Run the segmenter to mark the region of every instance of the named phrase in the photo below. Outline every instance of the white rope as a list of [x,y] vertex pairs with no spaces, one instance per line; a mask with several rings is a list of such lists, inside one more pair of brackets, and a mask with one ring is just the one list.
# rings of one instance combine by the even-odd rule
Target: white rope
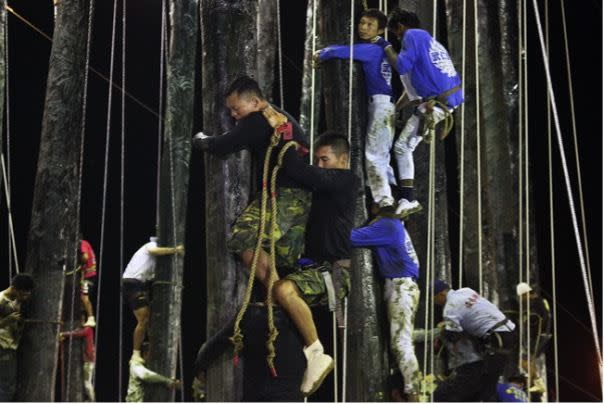
[[[434,314],[435,310],[434,299],[434,293],[433,282],[436,278],[435,247],[435,228],[436,230],[435,220],[436,204],[435,199],[436,177],[436,142],[434,138],[430,146],[430,176],[432,180],[432,185],[429,192],[430,198],[430,224],[429,222],[431,236],[430,245],[431,252],[430,259],[430,268],[432,281],[430,284],[430,296],[431,304],[428,306],[431,314],[430,323],[430,329],[432,334],[432,338],[434,338]],[[430,358],[431,362],[430,367],[430,373],[434,375],[434,344],[430,343]],[[434,401],[433,395],[433,391],[430,392],[431,401]]]
[[342,383],[342,402],[344,403],[346,402],[347,380],[347,345],[348,339],[347,335],[348,325],[348,297],[344,297],[344,325],[343,346]]
[[[12,215],[11,204],[10,191],[8,187],[7,174],[7,169],[6,169],[4,153],[0,151],[2,170],[3,181],[8,214],[9,226],[9,231],[10,237],[12,241],[12,251],[14,258],[16,273],[20,273],[19,269],[18,260],[15,241],[13,220]],[[10,274],[12,280],[12,271]]]
[[[384,9],[383,11],[386,16],[388,16],[388,1],[386,0],[384,0]],[[387,26],[386,29],[384,31],[384,39],[387,40],[388,40],[388,31]]]
[[[6,96],[5,101],[6,131],[6,179],[5,179],[8,197],[10,200],[11,188],[11,180],[12,176],[11,169],[11,159],[10,112],[10,87],[9,48],[9,40],[8,19],[8,15],[5,10],[1,10],[4,15],[5,53],[5,92]],[[9,226],[8,230],[9,234],[8,243],[8,257],[9,283],[13,276],[13,257],[10,252],[13,251],[15,256],[15,265],[16,273],[19,273],[19,269],[16,251],[15,239],[14,234],[14,230],[10,222],[13,218],[9,216]]]
[[[517,226],[518,232],[518,270],[519,272],[518,283],[522,283],[524,274],[523,267],[524,262],[523,257],[523,196],[523,171],[522,167],[523,155],[523,107],[523,98],[522,94],[524,86],[523,81],[523,65],[522,60],[524,56],[524,51],[525,45],[523,42],[522,27],[523,13],[522,2],[526,0],[518,0],[517,14],[518,28],[518,73],[519,77],[518,86],[519,90],[518,95],[518,191],[518,222]],[[524,327],[523,321],[519,321],[518,364],[519,371],[522,371],[522,359]],[[520,319],[522,319],[523,309],[523,299],[520,299],[519,306]]]
[[332,332],[333,336],[334,368],[333,386],[334,396],[334,402],[337,403],[338,401],[338,357],[337,330],[336,313],[335,309],[332,313]]
[[[350,7],[351,11],[350,20],[350,48],[349,71],[349,86],[348,91],[349,95],[348,106],[348,140],[351,144],[352,132],[352,112],[353,90],[353,75],[354,53],[354,34],[355,0],[351,0]],[[349,160],[350,158],[350,150],[349,152]]]
[[[114,0],[112,23],[112,34],[110,56],[109,78],[108,93],[106,126],[105,141],[104,164],[101,222],[99,261],[97,266],[98,270],[98,286],[97,291],[96,314],[95,341],[97,353],[99,350],[99,339],[100,307],[102,280],[102,272],[104,261],[104,242],[106,218],[107,192],[109,157],[109,151],[111,127],[111,118],[113,87],[111,84],[113,81],[115,48],[117,0]],[[120,323],[120,354],[119,367],[121,368],[122,364],[121,357],[121,341],[122,337],[121,328],[121,321]],[[96,379],[98,372],[94,371],[93,386],[96,386]],[[98,355],[95,355],[95,369],[96,369],[96,360]],[[121,287],[120,289],[120,297],[121,295]]]
[[281,0],[277,0],[277,14],[278,46],[278,61],[279,75],[280,105],[281,109],[284,109],[284,84],[282,56],[282,32],[280,10],[280,4]]
[[[463,254],[464,216],[464,198],[465,194],[464,190],[465,178],[465,102],[461,104],[461,111],[460,134],[461,138],[460,153],[460,184],[459,223],[459,254],[458,258],[459,278],[459,288],[463,287]],[[466,60],[466,28],[467,23],[466,19],[467,15],[467,7],[466,0],[463,0],[462,23],[462,57],[461,88],[462,94],[465,94],[465,82]]]
[[587,278],[587,272],[579,232],[578,225],[572,193],[567,163],[563,145],[561,131],[555,97],[553,90],[552,81],[546,54],[542,29],[539,14],[539,10],[536,0],[533,0],[533,5],[537,26],[546,75],[548,91],[550,95],[558,144],[562,165],[573,226],[577,247],[581,269],[588,306],[596,351],[598,356],[598,360],[600,379],[602,382],[602,356],[600,347],[595,309],[593,301],[589,292],[589,286]]
[[[559,377],[559,365],[558,350],[557,327],[557,311],[556,307],[557,303],[556,294],[556,266],[555,243],[554,210],[553,187],[553,173],[552,150],[551,110],[550,98],[548,92],[547,97],[547,122],[548,144],[548,185],[549,207],[550,243],[551,275],[552,279],[553,309],[553,339],[554,361],[554,385],[556,393],[556,402],[560,402]],[[546,10],[545,15],[547,42],[547,52],[549,56],[549,0],[545,0],[545,4]]]
[[159,223],[160,197],[161,171],[162,133],[163,135],[163,99],[164,77],[164,70],[166,47],[166,4],[165,0],[162,0],[161,5],[161,22],[160,45],[160,59],[159,68],[160,72],[159,77],[159,104],[157,152],[156,187],[156,229],[158,229]]
[[476,146],[477,182],[477,206],[478,226],[477,230],[478,234],[478,261],[479,283],[479,294],[483,296],[483,263],[482,234],[482,193],[481,189],[482,185],[481,168],[481,142],[480,119],[480,65],[478,47],[479,40],[478,29],[478,0],[474,0],[474,42],[475,64],[476,108]]
[[[121,140],[120,163],[120,267],[122,271],[124,267],[124,222],[125,218],[124,214],[125,184],[125,99],[126,77],[126,39],[127,5],[127,0],[122,0],[122,36],[121,85],[122,89],[121,94]],[[123,293],[120,293],[120,339],[119,362],[119,370],[118,375],[119,379],[118,394],[119,394],[118,401],[122,403],[123,391],[123,348],[122,344],[123,328]]]
[[311,94],[310,101],[311,99],[310,114],[310,126],[309,130],[310,134],[310,138],[309,153],[310,163],[313,164],[314,145],[314,141],[315,99],[315,93],[316,69],[312,65],[313,62],[312,59],[314,57],[316,50],[316,20],[317,22],[316,13],[316,4],[317,0],[312,0],[313,4],[312,13],[312,43],[311,66]]
[[437,9],[438,5],[437,4],[437,0],[433,0],[433,4],[432,9],[433,9],[432,20],[432,35],[436,40],[437,21]]
[[[75,234],[75,241],[71,251],[75,252],[72,264],[72,268],[76,268],[79,263],[79,254],[77,253],[80,249],[81,241],[79,236],[80,232],[80,218],[83,171],[84,159],[86,127],[87,97],[89,76],[90,52],[92,41],[92,27],[95,3],[94,0],[90,0],[88,14],[87,39],[86,46],[85,61],[81,115],[80,126],[80,146],[76,210],[75,215],[76,219]],[[76,287],[80,285],[77,280],[77,276],[83,276],[83,273],[74,270],[73,272],[70,317],[69,325],[73,328],[74,324]],[[69,400],[70,385],[71,379],[71,361],[73,342],[73,338],[70,338],[67,359],[68,363],[66,387],[66,392],[65,397]]]
[[577,176],[577,180],[579,195],[579,200],[582,222],[582,228],[583,240],[585,251],[588,279],[589,286],[592,299],[594,298],[593,287],[591,273],[591,263],[588,244],[586,215],[585,214],[584,200],[580,159],[578,145],[578,140],[576,124],[576,118],[574,100],[574,93],[572,80],[570,54],[568,42],[568,37],[566,21],[565,5],[564,0],[561,0],[561,10],[565,49],[565,57],[568,85],[569,99],[572,125],[573,139]]
[[[523,90],[524,104],[524,162],[523,166],[525,171],[524,178],[524,193],[525,231],[524,235],[525,239],[525,270],[526,274],[525,279],[527,284],[531,284],[531,279],[530,275],[531,265],[530,257],[531,253],[530,246],[530,198],[529,147],[529,125],[528,80],[528,52],[527,23],[528,19],[527,6],[527,2],[524,0],[523,9],[524,18],[523,21],[523,41],[525,45],[525,49],[523,62],[524,68],[524,86]],[[532,359],[531,345],[530,308],[531,304],[530,299],[527,299],[527,322],[526,326],[527,366],[528,370],[527,385],[529,389],[532,384]]]

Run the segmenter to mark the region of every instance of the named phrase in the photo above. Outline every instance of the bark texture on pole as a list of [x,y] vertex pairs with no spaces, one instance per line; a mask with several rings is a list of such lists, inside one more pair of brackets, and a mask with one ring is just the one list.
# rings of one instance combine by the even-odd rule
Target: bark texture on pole
[[[382,282],[373,270],[371,253],[369,249],[358,249],[353,252],[351,274],[352,288],[349,297],[348,332],[348,353],[347,400],[354,401],[382,401],[387,399],[385,384],[388,375],[387,352],[387,329],[383,299]],[[353,78],[353,92],[352,105],[349,105],[349,61],[329,61],[321,66],[324,83],[326,129],[336,130],[345,135],[348,133],[348,110],[352,107],[351,166],[360,179],[364,179],[364,147],[367,124],[367,99],[361,66],[355,64]],[[321,46],[332,44],[345,44],[350,42],[350,3],[328,2],[321,2],[320,19]],[[366,223],[367,215],[363,182],[363,186],[356,200],[357,212],[355,219],[355,226],[361,226]],[[355,1],[356,15],[362,8],[362,1]]]
[[[60,320],[63,312],[70,313],[72,287],[69,281],[66,288],[64,270],[71,271],[76,265],[76,252],[78,247],[77,208],[79,161],[81,138],[82,102],[84,91],[84,76],[89,2],[85,0],[63,0],[58,10],[50,59],[40,147],[34,193],[25,271],[33,275],[36,286],[25,317],[41,321],[27,323],[20,348],[17,401],[54,401],[57,370],[59,324],[53,323]],[[71,365],[70,400],[82,401],[81,371],[81,352],[78,341],[73,340],[71,357],[80,365]],[[64,329],[74,329],[75,324],[64,323]],[[75,323],[80,323],[79,311],[75,310]],[[75,296],[74,302],[79,308],[79,296]],[[67,299],[63,306],[64,291]]]
[[[195,66],[198,26],[198,0],[173,0],[169,2],[170,12],[170,29],[167,64],[167,89],[165,118],[165,131],[160,181],[159,246],[184,245],[190,153],[190,141],[193,124]],[[151,344],[151,357],[148,364],[150,369],[167,376],[175,377],[178,361],[178,355],[181,338],[181,318],[183,271],[183,255],[159,256],[151,306],[151,319],[149,329],[149,336]],[[175,392],[162,384],[149,384],[145,389],[145,399],[149,401],[173,401]]]
[[[239,76],[245,74],[255,77],[267,98],[271,98],[272,90],[276,41],[271,37],[276,19],[276,0],[237,1],[217,0],[202,0],[202,80],[204,132],[208,135],[219,135],[233,128],[234,123],[225,106],[225,93],[230,83]],[[230,155],[225,161],[209,154],[205,154],[206,202],[207,315],[207,336],[213,335],[224,323],[235,315],[243,296],[249,271],[226,249],[226,240],[230,236],[232,225],[248,204],[252,185],[250,156],[246,150]],[[239,401],[242,394],[241,368],[235,368],[232,361],[233,351],[228,349],[207,371],[207,401]]]

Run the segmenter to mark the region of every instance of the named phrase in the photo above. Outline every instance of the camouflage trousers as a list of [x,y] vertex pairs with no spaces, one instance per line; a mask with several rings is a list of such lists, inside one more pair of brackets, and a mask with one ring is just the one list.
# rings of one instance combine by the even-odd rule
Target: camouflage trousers
[[[295,283],[299,290],[302,298],[308,305],[327,305],[328,301],[328,297],[327,288],[325,284],[325,279],[317,266],[316,268],[302,269],[289,274],[284,278]],[[350,276],[347,268],[341,267],[342,281],[341,289],[336,291],[336,298],[340,300],[347,296],[350,290]]]
[[421,375],[415,353],[412,337],[416,312],[418,307],[420,292],[418,287],[412,278],[406,277],[400,278],[386,279],[385,284],[385,300],[387,304],[387,312],[390,324],[390,339],[391,350],[397,362],[405,383],[404,387],[405,393],[411,393],[418,394],[420,389]]
[[390,150],[392,145],[394,134],[393,119],[395,108],[390,96],[384,95],[375,95],[370,98],[368,109],[368,125],[365,149],[365,159],[367,178],[367,182],[370,188],[373,199],[373,201],[381,206],[385,206],[394,202],[389,183],[396,184],[396,180],[394,176],[394,172],[390,164]]
[[[311,203],[311,193],[302,189],[290,188],[279,188],[277,194],[277,222],[278,228],[275,235],[276,263],[277,267],[294,268],[297,260],[301,255],[304,249],[305,230]],[[261,193],[258,193],[254,199],[237,219],[232,229],[232,234],[227,243],[228,250],[238,255],[247,250],[255,250],[260,228],[261,210]],[[266,225],[262,245],[265,252],[270,253],[270,244],[269,240],[271,215],[270,200],[269,198],[265,221]]]

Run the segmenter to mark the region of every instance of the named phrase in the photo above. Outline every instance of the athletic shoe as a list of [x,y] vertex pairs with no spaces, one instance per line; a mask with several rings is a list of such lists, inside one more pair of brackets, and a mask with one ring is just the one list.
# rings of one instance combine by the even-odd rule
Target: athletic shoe
[[311,349],[316,344],[314,344],[304,349],[304,353],[307,359],[307,367],[304,374],[301,389],[303,396],[307,397],[316,391],[321,385],[326,376],[333,370],[334,362],[331,356],[323,353],[322,345],[319,349]]
[[395,213],[402,219],[414,213],[418,212],[422,210],[422,206],[417,200],[411,201],[411,202],[404,198],[399,200]]

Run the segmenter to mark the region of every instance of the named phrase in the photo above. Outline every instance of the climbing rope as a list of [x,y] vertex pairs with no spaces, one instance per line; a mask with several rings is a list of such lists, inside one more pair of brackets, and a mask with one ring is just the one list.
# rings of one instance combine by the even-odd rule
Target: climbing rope
[[478,32],[479,28],[478,17],[478,0],[474,0],[474,48],[475,66],[476,108],[475,112],[476,120],[476,144],[477,184],[476,188],[477,192],[477,224],[478,246],[478,261],[479,283],[479,294],[483,296],[483,260],[482,237],[482,201],[481,150],[480,112],[480,74],[479,45],[479,37]]
[[[548,144],[548,184],[549,210],[550,242],[550,249],[552,288],[553,298],[552,302],[553,306],[553,328],[554,372],[554,386],[556,393],[556,402],[560,402],[559,377],[559,363],[558,350],[557,327],[557,310],[556,281],[556,267],[555,244],[554,210],[553,189],[553,162],[552,143],[551,116],[551,110],[550,97],[548,92],[547,97],[547,122]],[[546,25],[548,64],[549,62],[549,0],[545,0],[545,21]],[[563,0],[561,1],[563,13],[564,13]]]
[[[109,83],[108,90],[107,112],[105,140],[104,163],[101,218],[100,243],[98,269],[98,281],[96,310],[96,317],[97,327],[95,327],[95,344],[98,352],[99,344],[99,340],[100,308],[102,281],[102,272],[104,261],[104,245],[106,218],[107,192],[109,160],[109,151],[111,127],[111,118],[113,86]],[[117,8],[117,0],[114,0],[112,23],[112,33],[110,53],[109,82],[113,82],[115,51],[116,20]],[[122,327],[120,321],[120,356],[119,365],[121,368],[121,345]],[[96,385],[96,378],[98,372],[94,372],[93,381],[93,389]],[[94,362],[96,368],[97,355],[95,355]],[[120,303],[120,313],[122,311]]]
[[[572,72],[567,30],[565,6],[564,0],[560,1],[561,9],[565,54],[566,69],[567,75],[569,97],[573,138],[577,176],[577,180],[579,195],[579,200],[582,222],[582,228],[583,240],[585,251],[588,280],[591,295],[593,300],[594,296],[591,273],[591,263],[589,251],[587,232],[587,224],[585,212],[581,170],[576,123],[576,119],[572,78],[571,72]],[[546,22],[548,21],[546,16]]]
[[[19,269],[14,232],[14,228],[12,215],[11,204],[10,192],[8,184],[8,180],[7,169],[5,163],[5,159],[4,154],[0,149],[0,156],[1,160],[3,181],[8,214],[9,226],[9,231],[11,242],[8,247],[12,247],[8,254],[12,251],[14,258],[16,273],[20,273]],[[12,280],[12,271],[10,274]]]
[[[524,109],[524,99],[522,95],[524,87],[524,72],[522,60],[524,56],[525,46],[522,33],[523,31],[523,11],[521,0],[519,0],[517,11],[518,33],[518,86],[519,90],[518,95],[518,188],[518,221],[517,225],[518,237],[518,283],[522,283],[524,274],[523,267],[524,262],[523,255],[523,203],[523,172],[522,167],[523,157],[523,128],[524,122],[522,117]],[[518,347],[519,345],[518,356],[518,370],[522,373],[522,352],[524,328],[524,324],[520,320],[518,339],[519,337]],[[523,312],[523,299],[520,299],[519,305],[520,319]]]
[[[7,192],[7,200],[10,200],[11,180],[11,160],[10,111],[10,99],[9,52],[9,42],[8,17],[5,10],[0,11],[4,14],[4,29],[5,41],[4,45],[5,69],[5,106],[6,128],[6,174],[5,185]],[[14,233],[14,229],[12,227],[12,214],[9,209],[7,209],[9,213],[9,226],[8,230],[9,234],[8,241],[8,257],[9,283],[13,276],[13,257],[10,252],[14,252],[15,258],[15,268],[17,273],[19,274]]]
[[[459,288],[463,288],[463,253],[464,219],[464,198],[465,194],[464,190],[465,178],[465,101],[461,106],[460,137],[460,184],[459,193],[460,197],[459,208],[459,247],[458,258],[459,280]],[[467,7],[466,0],[463,0],[462,23],[462,55],[461,90],[464,95],[465,93],[465,82],[466,60],[466,29]]]
[[[524,224],[525,228],[524,232],[525,248],[525,262],[524,266],[525,272],[525,280],[528,285],[531,281],[530,273],[531,267],[530,257],[531,253],[530,248],[530,205],[529,150],[529,120],[528,85],[528,37],[527,39],[528,32],[527,23],[528,21],[527,4],[526,0],[523,1],[523,28],[522,32],[525,49],[523,61],[524,79],[524,85],[522,94],[524,98],[524,163],[522,166],[524,169],[524,207],[525,219]],[[527,299],[526,312],[527,319],[526,332],[527,362],[528,375],[527,376],[527,385],[529,389],[532,384],[532,368],[531,345],[530,308],[531,304],[530,299]]]
[[[230,339],[234,346],[234,363],[237,367],[240,352],[243,347],[243,335],[240,327],[240,323],[249,305],[258,262],[258,258],[262,250],[263,239],[268,238],[270,246],[270,271],[266,302],[268,317],[269,336],[267,342],[268,355],[267,362],[272,375],[277,376],[276,370],[274,366],[274,342],[278,335],[278,330],[274,327],[272,290],[274,282],[277,278],[275,240],[274,236],[277,231],[277,189],[276,184],[277,174],[286,150],[298,144],[293,141],[287,142],[281,149],[278,155],[277,164],[273,169],[269,185],[268,181],[270,162],[273,150],[278,146],[284,131],[291,130],[291,125],[283,114],[276,112],[270,106],[262,111],[269,124],[273,127],[274,131],[264,157],[261,202],[260,220],[257,243],[255,248],[246,291],[241,308],[236,316],[233,335]],[[266,220],[269,191],[271,202],[271,214],[270,233],[266,236]]]
[[[349,72],[348,93],[349,97],[348,102],[348,131],[347,129],[349,143],[351,143],[352,135],[352,113],[353,91],[353,76],[354,54],[354,20],[355,16],[354,12],[355,8],[355,0],[351,0],[350,5],[351,14],[350,15],[350,45]],[[349,161],[351,156],[351,150],[349,150]]]
[[[75,216],[76,217],[75,236],[74,244],[71,251],[75,251],[73,266],[74,268],[76,260],[79,266],[79,252],[81,248],[80,231],[80,212],[81,206],[82,184],[85,145],[86,125],[87,99],[89,75],[90,56],[90,52],[92,41],[92,30],[95,2],[91,0],[89,4],[87,34],[83,88],[80,128],[80,147],[78,177],[78,181]],[[76,286],[80,286],[80,282],[76,281],[77,272],[73,273],[70,314],[70,327],[74,328]],[[73,339],[70,339],[67,357],[68,362],[67,367],[66,396],[69,397],[71,374],[71,359],[73,343]],[[83,279],[83,273],[79,276]]]
[[277,0],[277,22],[278,38],[277,36],[278,42],[278,60],[279,76],[279,80],[280,108],[284,111],[284,84],[282,56],[282,29],[281,25],[280,4],[281,0]]
[[[123,272],[124,266],[124,209],[125,191],[124,187],[125,183],[125,92],[122,90],[121,99],[121,124],[120,130],[121,134],[120,151],[120,240],[120,268]],[[122,89],[126,89],[126,44],[127,0],[122,0],[122,36],[121,69],[121,85]],[[121,402],[123,395],[123,345],[122,347],[124,317],[123,308],[124,303],[123,298],[123,293],[120,293],[120,317],[119,321],[120,325],[120,343],[118,380],[119,378],[118,395],[119,393],[118,401]]]
[[[316,69],[311,66],[311,94],[310,101],[311,99],[310,114],[310,144],[309,151],[310,163],[313,163],[314,146],[315,110],[315,96],[316,74]],[[312,0],[313,4],[312,11],[312,43],[311,64],[312,66],[312,58],[314,57],[316,50],[316,37],[317,39],[316,28],[317,19],[316,15],[317,13],[316,4],[317,0]]]
[[547,88],[551,98],[551,102],[559,150],[565,181],[574,234],[577,246],[584,287],[588,305],[595,347],[598,358],[598,363],[600,376],[600,380],[603,381],[602,368],[602,356],[599,339],[594,303],[592,298],[590,292],[585,261],[582,245],[579,233],[577,217],[575,209],[567,163],[563,145],[562,137],[557,108],[552,83],[551,75],[547,61],[547,56],[545,48],[539,10],[536,0],[533,0],[533,4],[534,14],[537,26],[543,61],[545,69],[547,84]]

